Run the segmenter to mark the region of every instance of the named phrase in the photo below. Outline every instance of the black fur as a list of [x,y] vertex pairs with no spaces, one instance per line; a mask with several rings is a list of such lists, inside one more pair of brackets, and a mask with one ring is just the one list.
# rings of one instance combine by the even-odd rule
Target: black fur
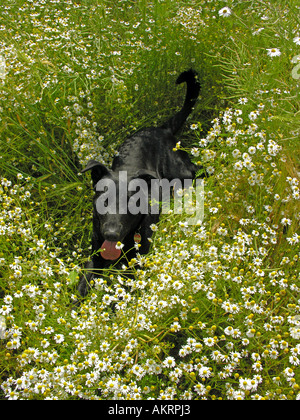
[[[118,185],[119,171],[127,171],[128,181],[137,178],[148,180],[152,178],[173,180],[174,179],[193,179],[198,168],[191,162],[187,153],[179,150],[174,153],[173,149],[177,142],[175,135],[182,127],[193,108],[199,95],[200,85],[197,79],[197,73],[191,69],[180,74],[176,82],[178,84],[185,82],[187,86],[186,97],[182,109],[160,127],[152,127],[141,130],[128,139],[121,145],[118,155],[114,159],[110,170],[99,162],[91,160],[82,172],[91,171],[94,189],[99,180],[112,179]],[[94,275],[97,276],[97,270],[104,268],[112,264],[112,261],[105,260],[101,255],[100,248],[104,241],[121,241],[124,245],[123,252],[132,251],[126,256],[129,260],[134,257],[134,234],[139,231],[141,238],[139,253],[144,255],[149,251],[150,243],[148,239],[152,234],[150,224],[158,222],[159,214],[113,214],[99,215],[96,208],[96,200],[99,195],[96,191],[94,202],[93,218],[92,257],[86,268],[86,272],[80,280],[78,289],[81,296],[86,296],[89,284]]]

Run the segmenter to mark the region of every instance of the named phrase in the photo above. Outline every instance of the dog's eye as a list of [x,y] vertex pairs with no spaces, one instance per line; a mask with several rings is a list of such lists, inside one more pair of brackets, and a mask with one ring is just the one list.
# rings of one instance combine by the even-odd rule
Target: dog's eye
[[106,186],[105,185],[101,191],[97,191],[98,195],[97,193],[98,197],[107,192],[108,191],[108,187]]

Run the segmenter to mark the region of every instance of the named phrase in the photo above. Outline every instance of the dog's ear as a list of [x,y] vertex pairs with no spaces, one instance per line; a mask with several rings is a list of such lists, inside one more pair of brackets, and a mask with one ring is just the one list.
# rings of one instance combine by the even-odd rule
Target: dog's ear
[[89,160],[86,167],[80,172],[83,173],[84,173],[88,171],[91,171],[91,175],[94,187],[101,178],[105,175],[109,173],[109,170],[101,163],[95,160]]

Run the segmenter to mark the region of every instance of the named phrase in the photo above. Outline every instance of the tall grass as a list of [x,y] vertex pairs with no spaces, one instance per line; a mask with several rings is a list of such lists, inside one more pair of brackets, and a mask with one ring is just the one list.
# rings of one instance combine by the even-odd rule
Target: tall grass
[[[300,376],[299,315],[299,79],[295,71],[300,44],[299,7],[291,1],[191,1],[108,1],[18,1],[1,6],[0,39],[0,104],[1,110],[0,177],[0,374],[3,399],[299,399]],[[78,172],[91,157],[109,165],[120,143],[128,136],[143,126],[160,124],[181,106],[186,91],[174,84],[178,73],[190,67],[197,69],[202,86],[200,100],[178,141],[210,175],[205,184],[205,219],[196,226],[188,226],[184,215],[165,214],[155,228],[151,252],[118,271],[112,267],[96,280],[90,295],[76,311],[73,306],[77,298],[76,284],[90,250],[92,192],[89,179]]]

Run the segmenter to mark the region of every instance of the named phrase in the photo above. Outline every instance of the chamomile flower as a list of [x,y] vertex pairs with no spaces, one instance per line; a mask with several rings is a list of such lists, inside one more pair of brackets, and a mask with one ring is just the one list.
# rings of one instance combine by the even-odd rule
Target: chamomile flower
[[279,48],[269,48],[271,49],[267,49],[267,55],[271,57],[277,57],[281,55],[281,52]]
[[174,357],[168,356],[170,357],[168,357],[164,360],[162,364],[164,367],[171,368],[175,366],[175,361]]
[[63,342],[64,340],[64,335],[62,334],[55,334],[53,338],[54,338],[55,342],[59,344]]
[[225,7],[221,9],[218,12],[219,16],[225,17],[229,17],[232,13],[232,11],[229,7]]
[[296,37],[295,38],[294,36],[293,41],[296,45],[300,45],[300,37],[298,36]]
[[242,105],[246,105],[248,102],[248,98],[244,97],[243,97],[239,99],[238,102],[238,103]]

